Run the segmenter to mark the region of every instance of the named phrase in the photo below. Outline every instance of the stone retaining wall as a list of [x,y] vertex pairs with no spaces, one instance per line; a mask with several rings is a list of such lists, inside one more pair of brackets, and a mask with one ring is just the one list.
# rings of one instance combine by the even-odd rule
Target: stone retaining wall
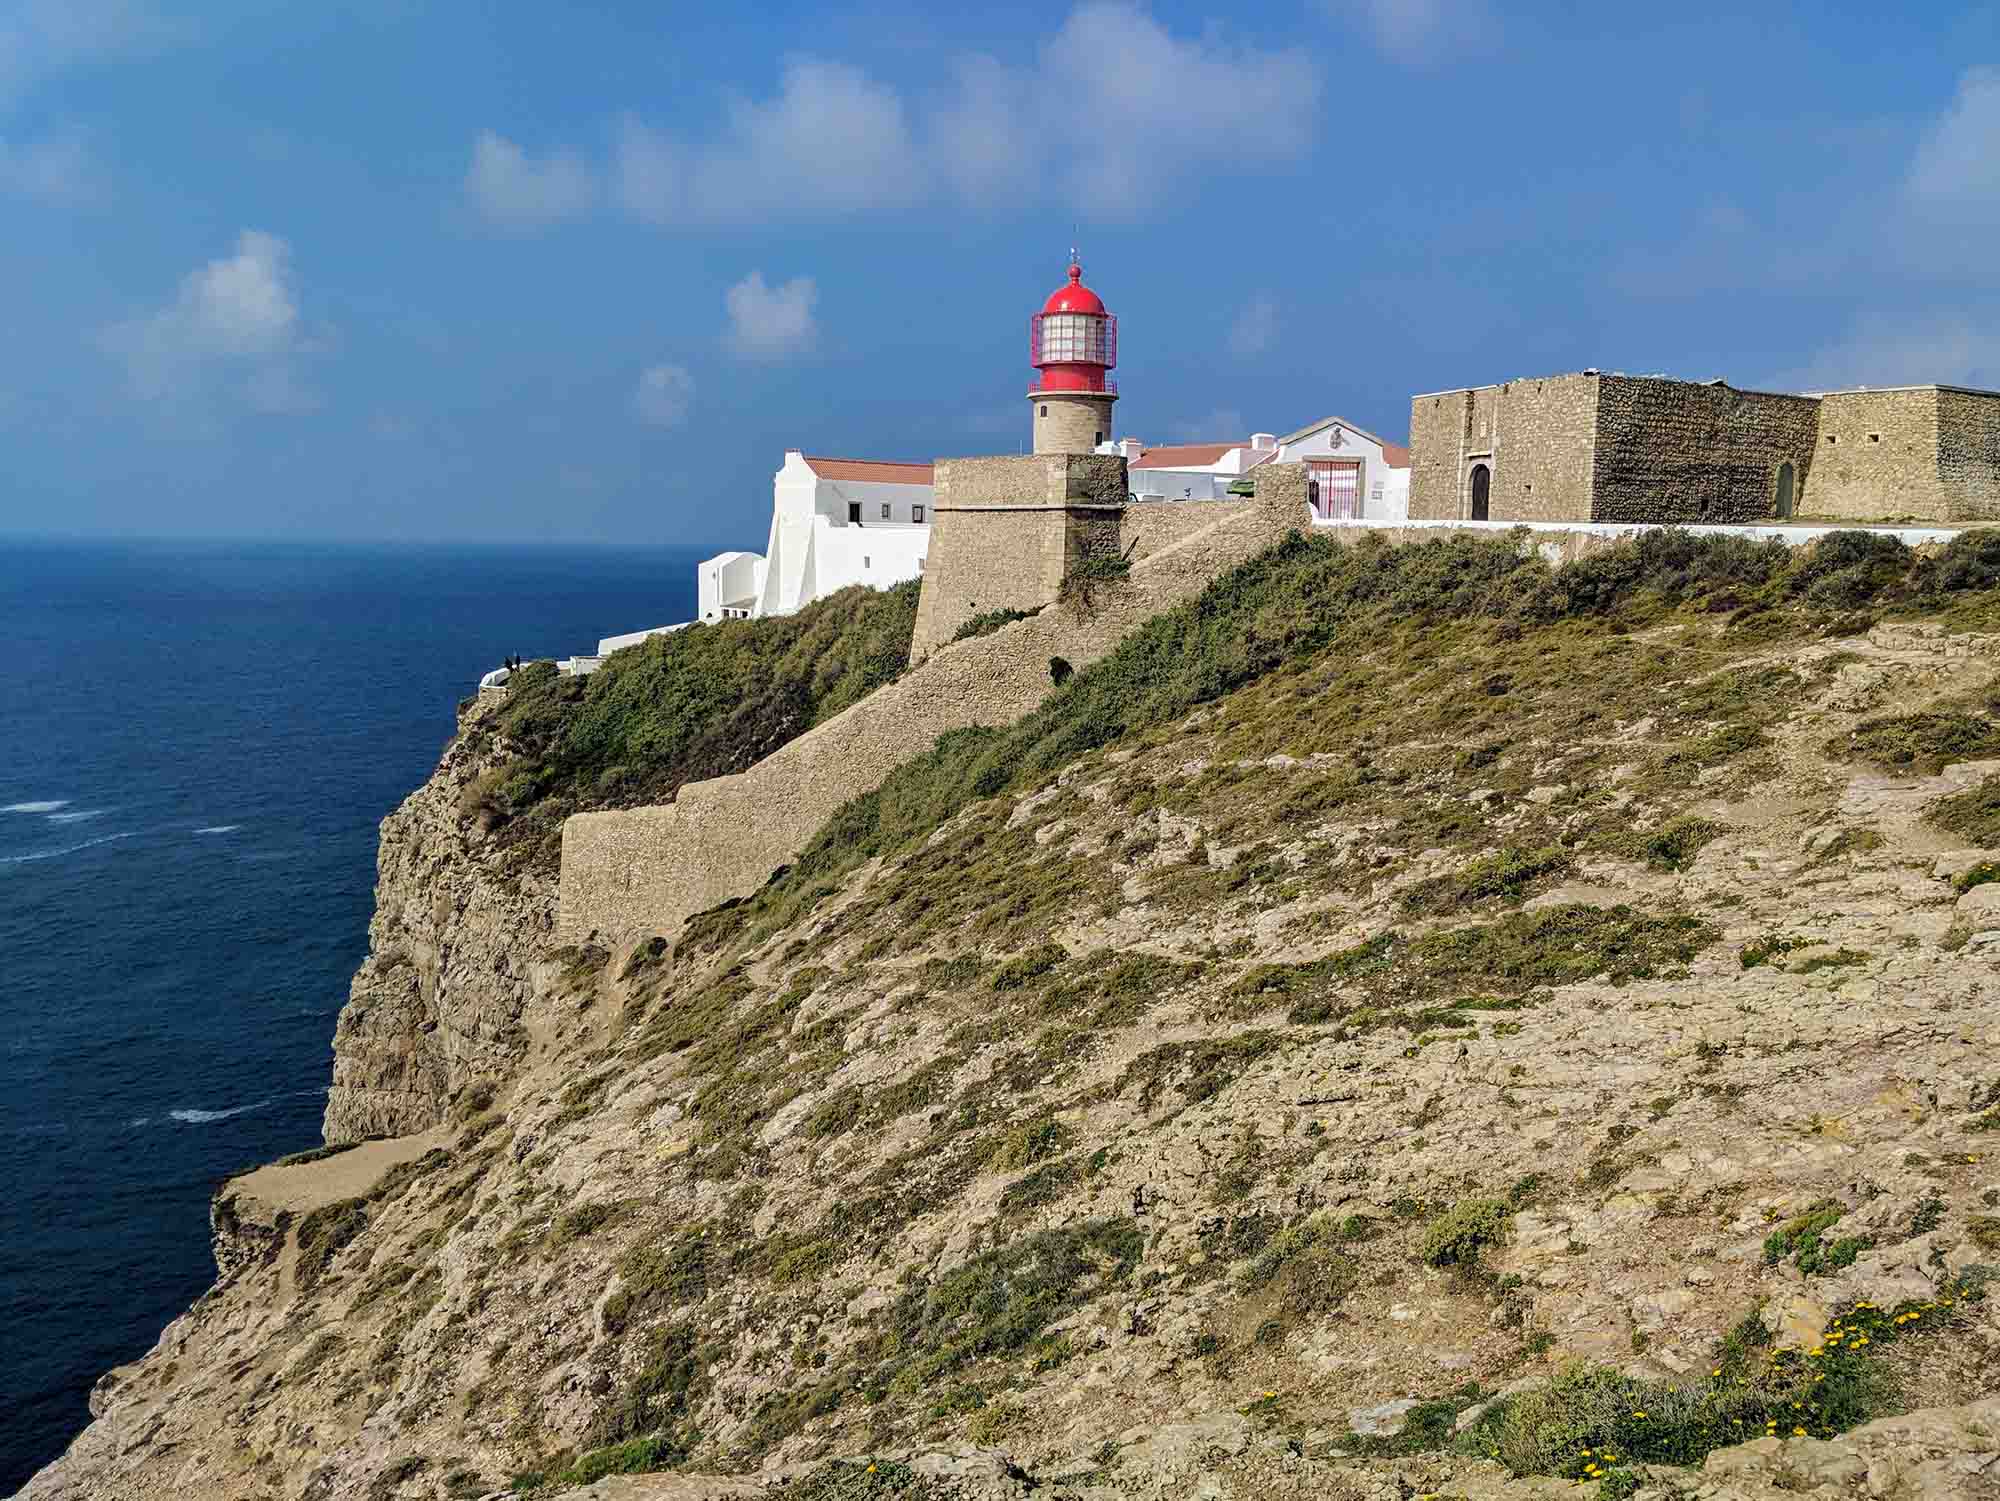
[[[1099,659],[1145,620],[1201,593],[1222,572],[1266,550],[1307,520],[1304,467],[1270,464],[1257,471],[1256,499],[1201,508],[1214,518],[1138,560],[1127,579],[1092,590],[1089,604],[1064,600],[990,635],[938,646],[922,664],[740,774],[684,785],[674,805],[640,810],[578,814],[563,829],[558,941],[620,940],[657,933],[671,935],[688,916],[753,891],[799,851],[843,802],[879,786],[892,768],[928,748],[948,729],[1007,724],[1035,707],[1050,690],[1049,659],[1059,655],[1079,669]],[[1191,515],[1180,523],[1149,528],[1156,539],[1199,518]]]

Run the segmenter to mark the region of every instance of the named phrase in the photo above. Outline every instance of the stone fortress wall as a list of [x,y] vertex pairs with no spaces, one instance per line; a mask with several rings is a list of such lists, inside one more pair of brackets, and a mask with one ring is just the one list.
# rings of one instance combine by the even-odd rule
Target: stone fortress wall
[[1676,522],[1748,523],[1774,515],[1779,467],[1791,463],[1795,493],[1808,493],[1807,473],[1814,456],[1819,403],[1811,397],[1744,391],[1723,385],[1600,375],[1595,436],[1596,462],[1590,509],[1580,519],[1615,522],[1671,523]]
[[1492,472],[1488,519],[1529,521],[1582,519],[1589,516],[1599,389],[1594,377],[1577,375],[1421,396],[1412,400],[1410,514],[1413,519],[1453,519],[1470,516],[1469,475],[1476,464],[1485,462]]
[[[791,861],[841,804],[880,785],[888,772],[953,728],[1007,724],[1035,707],[1051,689],[1048,661],[1058,655],[1079,668],[1099,659],[1145,620],[1201,593],[1218,575],[1266,550],[1308,520],[1304,466],[1271,464],[1260,468],[1253,500],[1196,506],[1162,503],[1115,509],[1092,497],[1124,491],[1124,461],[1114,456],[1038,455],[954,462],[957,509],[947,508],[942,463],[933,548],[917,619],[928,648],[911,671],[737,775],[684,785],[671,806],[573,815],[563,827],[558,941],[618,941],[675,930],[690,915],[754,891],[780,866]],[[1133,517],[1134,566],[1118,585],[1093,591],[1088,603],[1047,590],[1059,533],[1065,559],[1103,545],[1127,515]],[[1027,600],[1046,592],[1045,609],[989,635],[951,643],[957,621],[1011,598]],[[1073,493],[1079,500],[1001,501],[1001,495]],[[949,535],[962,525],[968,544],[961,563]]]
[[1941,484],[1950,499],[1950,518],[1959,521],[2000,521],[2000,397],[1943,386],[1937,390],[1939,434],[1938,455]]
[[1417,396],[1412,403],[1411,519],[1452,520],[1471,516],[1470,479],[1475,465],[1489,466],[1489,520],[1675,524],[1748,523],[1796,515],[1871,521],[1905,517],[1953,524],[2000,518],[2000,395],[1936,386],[1804,395],[1743,391],[1724,384],[1585,373]]

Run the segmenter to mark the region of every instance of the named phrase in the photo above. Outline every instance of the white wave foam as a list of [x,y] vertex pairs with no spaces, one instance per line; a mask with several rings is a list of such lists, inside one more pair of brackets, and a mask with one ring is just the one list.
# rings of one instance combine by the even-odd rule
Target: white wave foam
[[0,807],[0,813],[39,814],[48,814],[67,806],[69,799],[21,802]]
[[217,1111],[194,1109],[170,1111],[168,1117],[184,1124],[209,1124],[263,1108],[271,1102],[266,1100],[239,1107]]
[[10,856],[0,856],[0,865],[12,865],[59,857],[104,844],[133,837],[133,832],[122,832],[55,849]]
[[207,826],[195,828],[192,832],[198,835],[217,835],[235,831],[242,826],[234,823],[227,825]]
[[46,816],[46,821],[58,824],[66,824],[102,817],[108,810],[98,809],[96,810],[83,810],[51,813]]

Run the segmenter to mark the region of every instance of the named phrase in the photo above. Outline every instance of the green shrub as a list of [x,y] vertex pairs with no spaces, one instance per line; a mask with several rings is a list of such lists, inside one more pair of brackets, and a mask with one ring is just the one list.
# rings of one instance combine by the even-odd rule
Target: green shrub
[[1003,608],[974,615],[960,626],[950,639],[954,642],[979,637],[994,633],[1006,625],[1038,614],[1039,610],[1022,610]]
[[2000,881],[2000,863],[1992,862],[1978,862],[1959,875],[1954,881],[1954,889],[1961,893],[1982,885]]
[[1683,871],[1690,867],[1702,848],[1726,832],[1725,826],[1713,821],[1696,817],[1683,817],[1672,820],[1653,831],[1632,834],[1619,841],[1620,847],[1626,852],[1641,858],[1655,868],[1672,871]]
[[1607,1367],[1570,1364],[1545,1388],[1511,1397],[1480,1421],[1467,1437],[1478,1451],[1498,1460],[1516,1474],[1588,1479],[1638,1463],[1698,1468],[1712,1451],[1767,1436],[1828,1438],[1893,1409],[1897,1383],[1880,1361],[1880,1351],[1907,1338],[1932,1338],[1962,1326],[1955,1305],[1982,1295],[1969,1277],[1946,1287],[1938,1299],[1887,1310],[1862,1306],[1835,1317],[1819,1344],[1807,1351],[1769,1351],[1769,1337],[1756,1317],[1745,1319],[1725,1342],[1708,1375],[1686,1384],[1641,1380]]
[[1461,1200],[1426,1227],[1422,1248],[1423,1260],[1435,1267],[1476,1264],[1483,1248],[1498,1241],[1511,1221],[1512,1211],[1504,1200],[1486,1198]]
[[597,1450],[578,1459],[560,1478],[563,1483],[575,1486],[587,1485],[609,1475],[650,1473],[665,1469],[685,1458],[685,1451],[678,1449],[663,1435],[650,1435]]

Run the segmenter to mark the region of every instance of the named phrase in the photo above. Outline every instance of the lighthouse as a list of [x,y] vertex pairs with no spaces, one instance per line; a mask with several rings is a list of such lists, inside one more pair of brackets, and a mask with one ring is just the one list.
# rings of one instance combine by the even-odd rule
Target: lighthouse
[[1073,249],[1065,283],[1052,293],[1030,323],[1031,364],[1037,373],[1029,393],[1033,414],[1033,451],[1037,454],[1090,453],[1112,436],[1112,407],[1117,398],[1116,382],[1108,373],[1117,363],[1117,321],[1094,292],[1082,284],[1080,267]]

